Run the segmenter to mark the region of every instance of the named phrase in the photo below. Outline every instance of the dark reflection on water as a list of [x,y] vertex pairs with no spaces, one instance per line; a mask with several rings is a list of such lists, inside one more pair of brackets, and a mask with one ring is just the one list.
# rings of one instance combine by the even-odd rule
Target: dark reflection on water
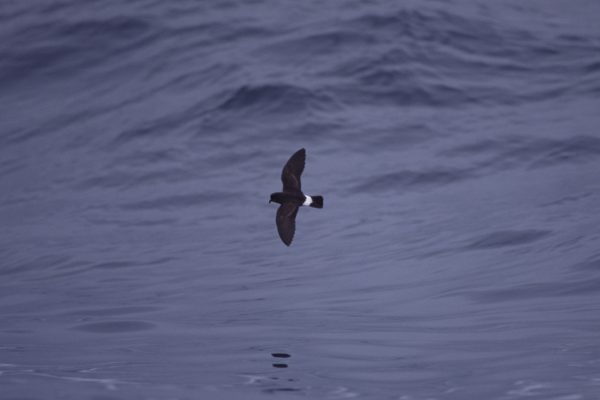
[[[267,1],[241,2],[62,1],[5,2],[0,9],[0,226],[0,391],[2,399],[245,399],[264,398],[483,399],[596,400],[600,395],[600,253],[598,172],[600,168],[600,51],[599,4],[592,1],[419,2],[279,3]],[[300,210],[293,246],[285,248],[278,238],[268,194],[279,189],[281,166],[301,146],[308,150],[302,187],[327,198],[322,213]]]
[[[271,353],[272,357],[282,359],[286,359],[291,357],[289,354],[285,353]],[[288,363],[280,362],[275,362],[271,365],[275,368],[288,368]]]

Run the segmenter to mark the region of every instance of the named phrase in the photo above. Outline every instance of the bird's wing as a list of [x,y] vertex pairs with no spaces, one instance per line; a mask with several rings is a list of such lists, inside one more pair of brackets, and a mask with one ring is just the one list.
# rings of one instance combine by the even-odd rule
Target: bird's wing
[[295,230],[295,220],[298,210],[298,206],[292,203],[284,203],[278,208],[276,216],[276,223],[278,232],[280,237],[284,244],[288,246],[290,245],[294,236]]
[[283,168],[281,177],[283,184],[283,192],[301,192],[301,182],[300,177],[304,169],[305,163],[306,153],[304,147],[292,155]]

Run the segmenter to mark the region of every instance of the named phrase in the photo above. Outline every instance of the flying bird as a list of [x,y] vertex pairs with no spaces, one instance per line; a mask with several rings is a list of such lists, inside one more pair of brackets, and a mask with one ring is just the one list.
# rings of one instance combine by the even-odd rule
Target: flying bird
[[281,178],[283,185],[283,191],[271,194],[269,203],[275,202],[280,204],[276,216],[276,222],[278,233],[281,239],[286,246],[290,246],[295,232],[295,221],[298,210],[300,206],[308,206],[316,208],[323,208],[323,196],[307,196],[301,190],[301,182],[300,177],[305,167],[306,150],[302,148],[292,155],[283,168]]

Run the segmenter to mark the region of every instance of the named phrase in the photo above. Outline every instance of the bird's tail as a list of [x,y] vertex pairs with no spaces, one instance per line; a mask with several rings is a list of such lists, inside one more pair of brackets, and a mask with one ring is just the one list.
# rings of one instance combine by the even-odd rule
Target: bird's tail
[[318,209],[323,208],[323,197],[321,196],[311,196],[312,200],[312,202],[309,207],[320,208]]

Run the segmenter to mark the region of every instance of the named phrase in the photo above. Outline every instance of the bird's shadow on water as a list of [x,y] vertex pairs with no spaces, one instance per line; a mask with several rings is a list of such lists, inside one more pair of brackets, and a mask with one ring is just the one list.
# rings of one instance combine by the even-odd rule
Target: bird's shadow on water
[[[290,377],[277,376],[273,376],[269,379],[278,382],[277,387],[272,387],[263,389],[263,392],[268,393],[291,392],[299,392],[303,389],[296,387],[292,387],[292,384],[297,380]],[[284,369],[288,369],[289,366],[288,363],[291,356],[289,353],[281,352],[270,353],[273,359],[272,367],[279,370]]]
[[278,371],[266,376],[246,375],[247,380],[246,384],[260,386],[263,393],[273,394],[285,392],[301,392],[305,389],[297,386],[297,379],[290,376],[289,365],[291,356],[289,353],[281,352],[274,352],[270,354],[271,356],[271,366]]
[[[282,360],[290,358],[291,356],[290,354],[281,352],[274,352],[276,353],[271,353],[271,357],[279,359]],[[285,362],[273,362],[272,366],[275,368],[288,368],[288,364]]]

